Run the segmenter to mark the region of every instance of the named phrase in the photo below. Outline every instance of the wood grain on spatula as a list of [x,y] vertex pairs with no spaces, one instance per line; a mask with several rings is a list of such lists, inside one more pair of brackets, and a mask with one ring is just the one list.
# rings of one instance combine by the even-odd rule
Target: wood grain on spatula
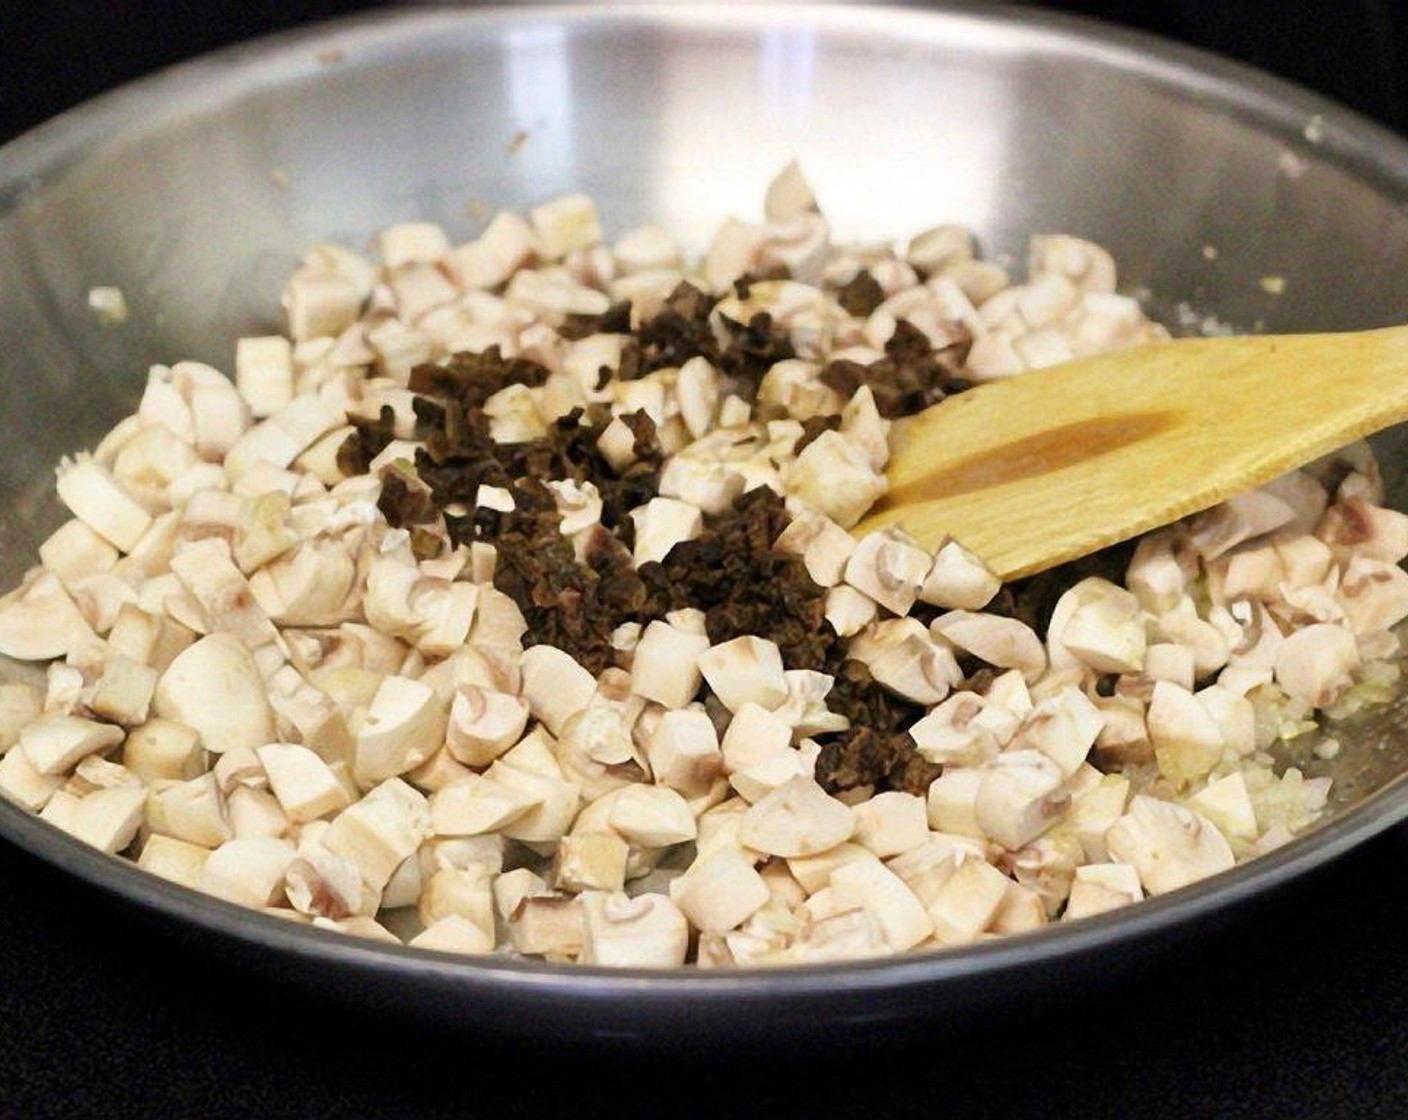
[[896,523],[929,548],[951,535],[978,554],[1004,580],[1031,574],[1197,512],[1408,417],[1408,326],[1357,333],[1184,339],[1085,358],[976,387],[895,424],[888,494],[854,530],[859,534]]

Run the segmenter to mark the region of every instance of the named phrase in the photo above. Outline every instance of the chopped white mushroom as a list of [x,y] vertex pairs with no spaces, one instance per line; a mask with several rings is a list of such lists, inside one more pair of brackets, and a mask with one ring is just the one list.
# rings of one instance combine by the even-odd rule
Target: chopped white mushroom
[[450,708],[444,743],[452,757],[465,764],[474,767],[485,767],[520,740],[527,725],[529,711],[527,703],[518,697],[473,685],[461,685],[456,689]]
[[855,841],[883,860],[918,847],[927,842],[929,835],[926,803],[923,798],[898,791],[888,791],[879,794],[855,806],[853,810],[855,819]]
[[462,780],[447,786],[432,794],[429,800],[432,827],[438,836],[473,836],[497,831],[542,803],[543,799],[527,791],[513,788],[480,775],[470,774]]
[[1204,817],[1211,821],[1229,838],[1249,843],[1256,840],[1260,832],[1253,802],[1248,790],[1246,780],[1241,772],[1233,772],[1213,781],[1188,799],[1190,806]]
[[282,896],[286,871],[297,855],[295,845],[286,840],[267,837],[252,837],[227,840],[212,851],[201,867],[197,881],[199,888],[226,900],[256,907],[271,906]]
[[784,470],[784,479],[790,492],[844,528],[851,529],[886,490],[886,479],[873,468],[864,451],[840,432],[827,430],[810,443]]
[[752,861],[738,848],[726,845],[698,858],[683,874],[670,881],[669,896],[696,929],[706,932],[721,932],[735,928],[768,902],[771,896],[766,883],[754,868]]
[[978,557],[958,542],[950,539],[944,542],[935,553],[933,562],[920,588],[918,596],[921,602],[949,609],[978,611],[989,603],[1001,587],[1001,581]]
[[958,945],[972,942],[990,925],[1006,897],[1010,880],[997,869],[979,858],[963,858],[937,888],[926,909],[933,923],[935,940],[946,945]]
[[1144,895],[1138,873],[1131,865],[1120,863],[1093,863],[1076,869],[1063,917],[1072,920],[1104,912],[1139,901]]
[[629,849],[626,841],[614,832],[602,831],[570,833],[559,841],[554,859],[553,882],[557,889],[575,891],[597,890],[606,891],[620,891],[624,886]]
[[1038,837],[1064,815],[1070,804],[1070,795],[1063,788],[1063,773],[1048,756],[1037,750],[1020,749],[1006,752],[991,760],[983,767],[973,806],[975,820],[982,832],[1008,850],[1019,849]]
[[826,517],[815,513],[793,518],[774,543],[776,548],[801,556],[812,581],[823,587],[834,588],[844,577],[847,563],[857,546],[855,539],[838,524]]
[[1047,663],[1045,651],[1040,640],[1031,628],[1017,619],[963,610],[952,610],[936,618],[931,625],[931,631],[947,641],[995,666],[1020,670],[1027,680],[1034,681],[1044,672]]
[[131,551],[151,525],[152,517],[114,476],[111,471],[89,456],[81,455],[59,469],[57,488],[59,497],[75,516],[102,538],[124,552]]
[[1035,749],[1054,761],[1064,778],[1073,775],[1086,757],[1104,724],[1104,717],[1080,689],[1068,686],[1053,696],[1039,702],[1027,715],[1011,740],[1010,746],[1015,749]]
[[983,771],[976,767],[947,766],[928,787],[926,805],[930,826],[936,830],[985,839],[985,834],[976,818],[976,801],[983,778]]
[[779,707],[788,700],[788,687],[778,646],[772,641],[754,636],[743,636],[709,647],[697,656],[697,664],[700,672],[712,691],[730,712],[737,712],[744,704],[754,703],[770,711]]
[[587,892],[582,897],[585,921],[585,932],[580,960],[584,963],[618,967],[674,967],[684,963],[689,945],[689,925],[684,913],[670,898],[658,893],[647,893],[629,897],[622,893]]
[[710,648],[707,636],[686,631],[663,620],[654,620],[645,627],[635,648],[631,670],[631,687],[636,694],[674,709],[683,707],[693,700],[702,682],[700,658]]
[[348,794],[324,760],[306,746],[289,743],[271,743],[260,747],[255,752],[266,774],[273,793],[290,820],[299,823],[316,819],[346,807],[349,802]]
[[217,754],[240,746],[255,747],[276,740],[269,701],[261,676],[252,657],[238,639],[226,634],[211,634],[199,640],[176,656],[157,683],[152,706],[154,715],[188,725],[199,733],[204,749]]
[[949,646],[936,642],[920,624],[910,618],[895,621],[913,624],[887,630],[882,634],[878,626],[871,629],[872,643],[854,641],[849,649],[853,658],[864,663],[875,681],[888,690],[919,704],[928,706],[941,702],[952,687],[961,681],[962,673]]
[[97,639],[90,626],[58,577],[50,572],[41,572],[0,598],[0,654],[22,660],[44,660],[65,655]]
[[866,628],[876,617],[878,607],[874,600],[867,595],[851,586],[842,584],[831,588],[826,595],[825,618],[839,637],[850,637]]
[[1327,623],[1317,623],[1305,627],[1288,636],[1280,646],[1275,659],[1274,669],[1277,683],[1290,695],[1315,707],[1327,707],[1352,684],[1354,671],[1359,667],[1360,659],[1353,635],[1345,627]]
[[1131,801],[1129,809],[1107,832],[1106,841],[1110,854],[1118,860],[1134,867],[1145,890],[1151,894],[1162,894],[1234,866],[1234,857],[1226,840],[1211,822],[1192,810],[1144,795],[1136,795]]
[[972,692],[958,692],[949,697],[912,725],[908,732],[922,757],[931,762],[946,766],[978,766],[995,756],[1002,745],[993,730],[977,718],[984,710],[985,700]]
[[699,797],[705,794],[723,772],[724,758],[713,722],[700,706],[663,712],[646,742],[645,753],[656,781],[688,797]]
[[934,922],[920,901],[900,877],[880,863],[857,860],[839,866],[831,873],[830,884],[838,912],[843,912],[853,906],[863,906],[875,916],[891,949],[902,953],[928,938],[934,930]]
[[697,826],[688,804],[680,793],[665,786],[633,784],[627,786],[613,799],[609,816],[610,827],[630,843],[646,848],[663,848],[695,839],[697,835]]
[[1224,746],[1224,735],[1212,713],[1189,691],[1166,680],[1155,683],[1146,718],[1148,731],[1161,772],[1174,781],[1181,782],[1207,774],[1221,757]]
[[322,843],[327,850],[356,864],[368,886],[375,891],[384,887],[399,864],[417,849],[430,831],[429,808],[425,797],[400,779],[391,778],[378,785],[335,817],[323,836]]
[[549,843],[560,839],[568,830],[577,814],[581,801],[581,787],[559,775],[536,773],[507,763],[502,759],[493,764],[485,773],[486,777],[538,800],[539,804],[501,828],[502,835],[528,843]]
[[353,772],[359,784],[367,788],[381,781],[404,773],[428,759],[445,741],[447,716],[439,697],[425,683],[400,676],[391,675],[382,679],[357,732]]
[[898,529],[892,528],[869,534],[860,540],[846,561],[844,576],[847,583],[897,615],[905,615],[914,604],[932,564],[929,556],[910,538]]
[[758,801],[744,813],[739,825],[739,839],[746,846],[760,852],[787,858],[814,855],[848,839],[856,828],[854,813],[848,806],[826,794],[811,778],[800,775],[791,779]]
[[152,831],[207,848],[214,848],[234,837],[225,805],[213,773],[208,772],[185,781],[171,781],[155,784],[147,804],[147,825]]
[[90,754],[109,750],[123,740],[124,732],[114,725],[63,715],[46,715],[29,724],[20,732],[17,744],[35,770],[44,775],[66,774],[83,758]]
[[532,716],[541,721],[551,734],[559,735],[569,719],[587,706],[597,687],[594,678],[568,654],[552,646],[536,645],[523,652],[522,660],[523,699],[527,701]]
[[210,849],[160,834],[154,833],[147,836],[137,861],[138,866],[171,881],[193,889],[198,887],[201,870],[210,853]]

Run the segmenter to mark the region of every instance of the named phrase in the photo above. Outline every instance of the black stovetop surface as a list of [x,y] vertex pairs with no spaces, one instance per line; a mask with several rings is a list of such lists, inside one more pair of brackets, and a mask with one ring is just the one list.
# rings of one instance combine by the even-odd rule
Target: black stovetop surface
[[[841,1030],[825,1045],[706,1056],[639,1054],[621,1045],[587,1052],[425,1031],[309,1001],[152,930],[0,841],[0,1118],[123,1117],[778,1116],[818,1116],[1347,1117],[1408,1117],[1408,831],[1400,828],[1246,908],[1218,928],[1169,941],[1113,980],[1064,991],[1056,980],[1054,998],[951,1029],[901,1037]],[[107,0],[56,0],[0,11],[0,140],[116,83],[220,44],[370,4],[258,0],[179,5]],[[1391,3],[1223,3],[1178,0],[1146,5],[1086,1],[1049,5],[1138,26],[1245,59],[1320,90],[1401,130],[1408,128],[1408,15]]]

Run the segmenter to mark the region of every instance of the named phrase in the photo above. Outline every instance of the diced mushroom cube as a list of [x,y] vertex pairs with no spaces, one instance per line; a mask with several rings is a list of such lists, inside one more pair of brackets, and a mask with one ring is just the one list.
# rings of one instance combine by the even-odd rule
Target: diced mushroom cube
[[1212,822],[1228,837],[1245,842],[1255,841],[1260,831],[1255,810],[1242,772],[1233,772],[1210,783],[1188,800],[1191,807]]
[[598,244],[603,238],[594,203],[582,193],[559,196],[530,210],[530,217],[544,260],[558,260],[574,250]]
[[619,967],[675,967],[684,963],[689,943],[689,929],[686,917],[671,899],[662,894],[648,893],[630,897],[620,893],[588,892],[582,896],[585,920],[585,935],[580,959],[583,963]]
[[357,732],[354,775],[360,786],[368,787],[382,780],[400,775],[424,762],[445,742],[447,715],[439,698],[431,688],[420,681],[393,675],[382,679]]
[[1134,867],[1145,890],[1151,894],[1162,894],[1233,866],[1234,858],[1226,840],[1212,823],[1192,810],[1144,795],[1135,795],[1128,810],[1106,833],[1106,843],[1111,856]]
[[447,914],[428,926],[407,943],[412,947],[437,951],[471,955],[491,953],[494,947],[494,937],[474,922],[458,914]]
[[687,797],[697,797],[706,793],[723,771],[724,761],[715,727],[701,707],[670,709],[662,713],[646,744],[646,755],[655,780]]
[[984,838],[985,834],[976,818],[976,802],[983,775],[980,768],[948,766],[928,787],[926,807],[930,826],[939,831],[956,833],[961,835]]
[[114,787],[94,790],[78,799],[68,820],[62,827],[80,840],[109,854],[115,854],[127,848],[132,842],[144,818],[147,791],[139,787]]
[[844,576],[846,582],[895,614],[904,616],[914,604],[932,564],[931,558],[909,537],[897,529],[892,528],[868,534],[858,542],[846,562]]
[[94,714],[126,728],[145,723],[159,674],[157,670],[119,655],[110,661],[94,686],[88,704]]
[[292,347],[288,339],[281,336],[240,338],[236,345],[235,367],[237,389],[255,418],[264,419],[290,403],[294,392],[294,372]]
[[974,804],[975,821],[983,833],[1010,851],[1022,848],[1048,829],[1065,813],[1070,803],[1070,795],[1063,787],[1063,775],[1056,763],[1039,750],[1015,749],[996,756],[983,768]]
[[1105,912],[1140,900],[1144,895],[1136,869],[1124,863],[1094,863],[1077,868],[1063,917],[1070,920]]
[[229,839],[210,853],[201,868],[197,881],[199,889],[233,902],[252,907],[273,906],[283,893],[285,871],[297,856],[296,847],[287,840],[263,837]]
[[1026,717],[1010,742],[1013,749],[1035,749],[1055,762],[1062,775],[1068,777],[1075,773],[1090,751],[1104,722],[1104,717],[1079,688],[1066,687],[1057,694],[1039,702]]
[[197,889],[201,870],[210,853],[209,849],[164,835],[153,833],[147,837],[137,861],[138,866],[171,881],[193,889]]
[[581,899],[559,896],[525,897],[508,919],[510,938],[516,951],[528,955],[536,955],[558,960],[576,959],[582,950],[585,938],[585,920],[584,905]]
[[863,906],[875,916],[891,949],[902,952],[919,944],[934,931],[934,922],[918,899],[901,878],[878,862],[856,860],[841,865],[831,873],[830,882],[837,910],[843,912],[853,906]]
[[384,887],[399,864],[416,850],[430,832],[429,809],[424,796],[400,779],[391,778],[372,789],[362,798],[337,815],[323,836],[324,848],[357,864],[368,885],[376,891]]
[[739,825],[739,840],[748,847],[767,854],[791,858],[818,854],[850,838],[856,828],[854,812],[843,803],[829,796],[809,777],[800,775],[791,779],[758,801],[745,812]]
[[526,727],[529,715],[528,704],[519,697],[473,685],[462,685],[456,689],[450,708],[445,743],[450,755],[468,766],[485,767],[520,740]]
[[551,734],[560,735],[568,720],[587,706],[596,690],[596,680],[568,654],[552,646],[536,645],[525,651],[522,658],[522,696],[527,701],[533,717],[539,719]]
[[257,749],[256,754],[267,775],[272,792],[291,821],[299,823],[316,819],[344,808],[349,804],[348,795],[326,762],[306,746],[290,743],[270,743]]
[[698,859],[681,875],[672,880],[669,887],[669,896],[696,928],[705,932],[722,932],[735,928],[768,902],[771,896],[766,884],[749,859],[736,847],[725,845]]
[[1109,857],[1104,834],[1124,814],[1129,796],[1131,783],[1127,777],[1117,774],[1106,774],[1092,787],[1073,795],[1070,809],[1065,824],[1081,844],[1087,860],[1094,862],[1103,862]]
[[1160,681],[1155,683],[1146,718],[1149,736],[1162,773],[1176,782],[1183,782],[1207,774],[1223,755],[1224,735],[1211,712],[1192,693],[1170,682]]
[[810,443],[784,470],[784,478],[789,491],[813,508],[847,529],[855,525],[886,490],[885,477],[874,470],[865,452],[840,432],[827,430]]
[[989,603],[1001,587],[1001,581],[978,557],[958,542],[950,539],[941,545],[919,591],[919,599],[925,603],[949,609],[980,610]]
[[923,798],[897,791],[888,791],[876,795],[854,807],[856,841],[882,860],[895,856],[926,843],[929,834],[926,804]]
[[839,584],[844,577],[847,563],[856,548],[855,538],[834,521],[817,513],[793,518],[774,543],[776,548],[800,556],[812,580],[820,586],[832,588]]
[[719,700],[732,712],[737,712],[745,703],[753,703],[771,711],[781,706],[788,699],[788,688],[778,645],[769,640],[753,636],[743,636],[710,647],[698,655],[697,663],[702,676]]
[[505,758],[493,764],[486,773],[486,777],[508,787],[541,799],[539,805],[502,827],[501,831],[504,836],[532,844],[556,841],[566,834],[577,814],[581,799],[581,786],[562,777],[533,772],[507,763]]
[[1046,654],[1040,640],[1031,628],[1017,619],[954,609],[931,622],[931,632],[962,649],[997,667],[1019,670],[1028,681],[1035,681],[1045,671],[1047,663]]
[[937,889],[927,911],[934,924],[934,936],[941,944],[956,945],[973,942],[990,925],[1006,897],[1010,880],[993,866],[978,858],[964,858]]
[[0,598],[0,654],[22,660],[44,660],[65,655],[97,640],[89,624],[59,578],[51,572],[40,572]]
[[689,632],[658,619],[649,623],[642,632],[633,655],[631,670],[631,688],[634,693],[672,709],[681,709],[693,700],[702,682],[700,659],[710,648],[708,636]]
[[30,684],[19,682],[0,684],[0,755],[6,753],[16,744],[23,729],[40,716],[43,709],[43,696],[39,690]]
[[252,657],[237,637],[218,632],[203,637],[177,655],[158,681],[151,709],[156,716],[181,723],[196,730],[205,749],[216,754],[242,746],[254,748],[277,739],[265,685]]
[[130,552],[152,524],[152,516],[113,475],[111,471],[90,456],[80,455],[77,459],[60,468],[57,487],[59,497],[73,514],[99,536],[123,552]]
[[860,632],[876,618],[878,606],[869,596],[848,585],[842,584],[829,589],[826,599],[825,618],[837,635],[846,638]]
[[31,812],[39,812],[64,783],[64,774],[43,774],[30,761],[27,753],[21,749],[12,749],[0,759],[0,794]]
[[112,725],[64,715],[50,715],[42,717],[24,728],[19,734],[18,745],[36,771],[45,775],[65,775],[83,758],[90,754],[111,749],[123,740],[124,734],[121,729]]
[[152,831],[207,848],[215,848],[234,836],[215,776],[208,772],[186,781],[155,785],[147,801],[147,825]]
[[696,538],[703,529],[703,512],[698,506],[674,498],[656,497],[644,505],[631,511],[635,534],[633,560],[637,566],[654,561],[663,561],[676,544]]
[[557,888],[575,891],[589,890],[618,891],[624,886],[627,859],[629,854],[627,842],[612,831],[573,833],[563,837],[559,843],[554,863],[553,883]]
[[1354,670],[1358,668],[1360,659],[1353,635],[1345,627],[1329,623],[1316,623],[1298,630],[1285,639],[1276,656],[1274,668],[1277,682],[1290,695],[1316,708],[1328,707],[1352,683]]
[[433,872],[425,882],[418,904],[418,915],[428,928],[449,915],[459,916],[479,927],[492,945],[494,937],[495,920],[490,870],[481,863],[472,863],[464,867],[441,868]]
[[472,836],[499,830],[541,804],[543,799],[526,791],[510,787],[486,777],[471,773],[467,777],[432,794],[429,800],[431,825],[436,834],[446,836]]

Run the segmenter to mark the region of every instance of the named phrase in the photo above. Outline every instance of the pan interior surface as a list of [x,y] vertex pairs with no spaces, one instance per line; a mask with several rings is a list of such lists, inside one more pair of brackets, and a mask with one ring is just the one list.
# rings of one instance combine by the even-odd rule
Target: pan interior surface
[[[1023,271],[1028,234],[1063,231],[1103,243],[1121,266],[1121,285],[1174,330],[1309,331],[1370,328],[1400,321],[1408,301],[1408,145],[1338,107],[1254,72],[1155,41],[1060,18],[820,6],[807,8],[662,6],[398,12],[314,29],[222,53],[153,77],[57,119],[0,150],[0,417],[0,582],[13,587],[65,515],[52,493],[58,457],[89,447],[137,402],[149,365],[195,358],[230,373],[236,338],[280,330],[279,288],[305,246],[327,239],[362,248],[379,228],[398,220],[439,221],[456,241],[473,237],[490,214],[578,190],[596,199],[608,238],[654,219],[698,252],[725,216],[757,216],[768,179],[796,157],[841,240],[897,240],[946,221],[973,228],[987,256]],[[934,1014],[937,999],[976,1002],[1053,962],[1150,940],[1158,928],[1212,912],[1319,862],[1408,814],[1403,709],[1394,704],[1335,730],[1340,754],[1320,761],[1303,742],[1291,761],[1335,779],[1335,815],[1312,834],[1251,865],[1123,914],[972,949],[858,966],[696,977],[467,962],[327,937],[199,898],[82,847],[8,804],[0,804],[0,833],[73,874],[189,928],[213,931],[251,960],[281,972],[309,968],[323,986],[444,1019],[469,1018],[485,1029],[642,1038],[667,1019],[702,1037],[722,1026],[758,1031],[738,1009],[752,1003],[804,1033],[818,1024]],[[1375,438],[1393,506],[1408,509],[1403,430]],[[130,313],[125,323],[105,323],[87,308],[93,286],[122,288]]]

